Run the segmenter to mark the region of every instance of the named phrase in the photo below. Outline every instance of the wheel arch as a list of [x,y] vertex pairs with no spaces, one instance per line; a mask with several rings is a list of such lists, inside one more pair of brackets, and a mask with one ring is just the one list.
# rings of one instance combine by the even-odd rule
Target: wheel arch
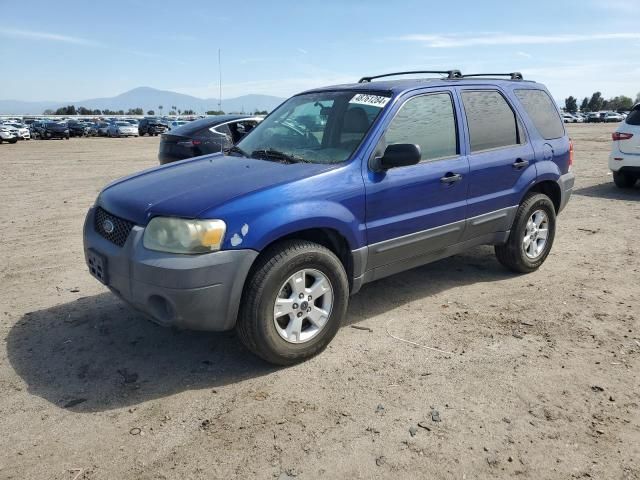
[[304,240],[316,243],[325,247],[335,254],[343,266],[347,275],[350,291],[353,287],[354,267],[355,261],[349,242],[346,237],[335,228],[327,227],[311,227],[297,230],[282,234],[276,238],[273,239],[262,248],[258,256],[254,261],[245,281],[245,286],[253,274],[259,259],[270,252],[274,246],[288,240]]
[[536,192],[541,193],[549,197],[554,205],[555,213],[558,214],[560,210],[562,197],[561,189],[557,181],[549,179],[539,181],[530,187],[527,191],[523,197],[524,199],[530,192]]

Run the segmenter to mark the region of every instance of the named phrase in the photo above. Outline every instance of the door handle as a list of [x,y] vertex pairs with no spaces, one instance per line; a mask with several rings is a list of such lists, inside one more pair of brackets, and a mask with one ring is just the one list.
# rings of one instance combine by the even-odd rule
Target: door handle
[[461,180],[463,175],[455,173],[449,172],[442,177],[441,176],[440,182],[446,184],[452,184]]
[[512,165],[514,168],[519,170],[524,168],[529,165],[529,161],[525,160],[521,158],[518,158]]

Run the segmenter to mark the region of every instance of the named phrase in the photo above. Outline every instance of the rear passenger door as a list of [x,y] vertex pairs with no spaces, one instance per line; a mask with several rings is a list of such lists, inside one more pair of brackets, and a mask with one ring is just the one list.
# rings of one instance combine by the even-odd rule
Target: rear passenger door
[[464,236],[465,240],[510,229],[524,187],[531,181],[535,180],[534,153],[518,115],[503,93],[495,88],[474,88],[460,88],[459,93],[464,110],[469,164],[469,185],[468,189],[467,224]]
[[459,241],[464,228],[468,174],[468,163],[466,158],[460,154],[458,131],[459,118],[453,90],[446,90],[415,95],[401,102],[384,122],[384,129],[379,138],[373,156],[382,156],[386,147],[393,144],[418,144],[421,149],[421,160],[418,164],[376,172],[365,166],[366,210],[367,235],[369,246],[368,269],[376,268],[397,263],[409,258],[418,258],[426,253],[442,249]]

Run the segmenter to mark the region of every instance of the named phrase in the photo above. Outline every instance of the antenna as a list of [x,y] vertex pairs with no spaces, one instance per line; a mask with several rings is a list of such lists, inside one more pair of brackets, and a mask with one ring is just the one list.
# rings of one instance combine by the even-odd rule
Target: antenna
[[221,61],[221,49],[218,49],[218,56],[219,76],[219,97],[218,108],[219,112],[222,112],[222,107],[221,109],[222,101],[222,82]]

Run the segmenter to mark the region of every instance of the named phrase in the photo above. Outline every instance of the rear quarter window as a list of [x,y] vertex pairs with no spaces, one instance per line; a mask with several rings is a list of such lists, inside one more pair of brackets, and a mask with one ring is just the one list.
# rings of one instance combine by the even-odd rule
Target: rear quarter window
[[640,125],[640,104],[635,106],[629,114],[625,121],[627,124],[632,125]]
[[468,90],[461,93],[469,130],[471,153],[517,145],[523,142],[522,131],[515,113],[500,92],[492,90]]
[[516,89],[514,92],[536,128],[542,137],[548,140],[563,137],[565,133],[563,125],[557,109],[553,101],[544,90]]

